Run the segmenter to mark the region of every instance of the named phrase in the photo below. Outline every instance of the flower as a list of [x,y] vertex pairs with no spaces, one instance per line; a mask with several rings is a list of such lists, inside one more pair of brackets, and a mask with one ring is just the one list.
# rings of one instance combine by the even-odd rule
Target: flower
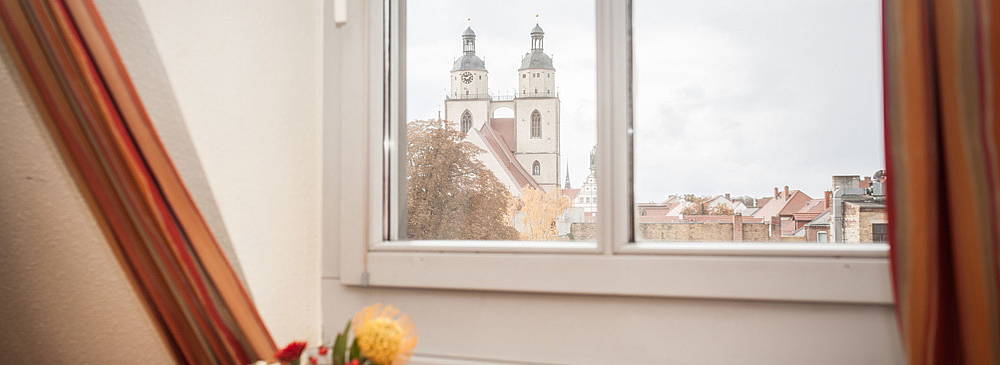
[[400,315],[400,311],[392,306],[384,306],[380,303],[364,308],[354,316],[352,323],[356,340],[363,356],[377,365],[403,365],[408,361],[417,342],[417,337],[411,321],[407,315]]
[[346,365],[360,365],[359,359],[354,359],[347,363]]
[[285,347],[277,352],[275,356],[279,361],[284,362],[293,362],[299,360],[304,349],[305,349],[308,343],[300,341],[296,341],[291,343],[290,343]]
[[318,358],[314,356],[309,356],[308,359],[310,364],[317,364],[318,362]]
[[327,354],[329,350],[329,348],[325,346],[319,346],[318,349],[318,354],[322,356]]

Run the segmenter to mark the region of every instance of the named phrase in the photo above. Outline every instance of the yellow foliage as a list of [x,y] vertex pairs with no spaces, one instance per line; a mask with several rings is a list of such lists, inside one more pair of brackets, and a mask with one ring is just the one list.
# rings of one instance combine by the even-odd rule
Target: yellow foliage
[[555,221],[571,204],[569,198],[563,195],[559,189],[554,189],[547,192],[531,188],[523,190],[519,199],[518,210],[523,229],[520,235],[522,240],[551,240],[556,238],[557,234]]

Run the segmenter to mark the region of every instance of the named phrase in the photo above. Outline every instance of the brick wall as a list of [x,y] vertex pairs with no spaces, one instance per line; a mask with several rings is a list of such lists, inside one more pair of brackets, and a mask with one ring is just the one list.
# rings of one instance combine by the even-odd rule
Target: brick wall
[[887,214],[885,208],[875,208],[861,207],[859,214],[860,219],[859,232],[860,242],[865,243],[874,242],[873,237],[873,229],[872,225],[878,223],[887,223]]
[[861,234],[860,229],[860,206],[848,202],[844,204],[844,210],[843,227],[844,233],[843,242],[861,242],[860,237]]
[[[696,242],[727,242],[733,240],[733,223],[640,223],[637,235],[639,239],[659,241]],[[768,225],[761,223],[742,223],[742,233],[743,241],[761,242],[768,241]],[[574,240],[590,240],[595,239],[598,225],[589,223],[573,223],[569,232]]]
[[887,222],[887,215],[885,207],[861,206],[847,201],[844,207],[844,242],[853,242],[868,243],[873,242],[872,228],[872,224]]

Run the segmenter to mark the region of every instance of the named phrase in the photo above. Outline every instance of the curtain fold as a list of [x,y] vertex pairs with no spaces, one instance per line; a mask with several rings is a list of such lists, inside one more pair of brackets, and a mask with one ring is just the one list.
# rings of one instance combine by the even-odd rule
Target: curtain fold
[[898,320],[908,364],[1000,364],[1000,214],[1000,120],[998,115],[1000,78],[1000,5],[990,0],[883,0],[883,50],[887,167],[888,171],[891,256]]
[[275,346],[245,289],[227,260],[173,165],[150,120],[94,4],[84,0],[0,0],[0,33],[10,56],[60,152],[123,267],[178,361],[193,364],[246,364],[260,359],[273,360]]

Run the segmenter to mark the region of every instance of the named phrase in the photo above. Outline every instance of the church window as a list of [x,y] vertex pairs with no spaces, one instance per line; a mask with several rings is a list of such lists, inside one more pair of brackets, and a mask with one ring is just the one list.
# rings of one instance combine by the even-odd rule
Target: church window
[[531,119],[530,132],[531,138],[541,138],[541,114],[536,110],[531,113]]
[[536,176],[540,176],[541,174],[541,169],[539,161],[534,161],[532,165],[532,175]]
[[462,115],[461,118],[461,129],[463,133],[468,133],[469,129],[471,129],[472,125],[472,118],[471,113],[467,110],[465,110]]
[[522,74],[522,78],[526,78],[526,74]]

